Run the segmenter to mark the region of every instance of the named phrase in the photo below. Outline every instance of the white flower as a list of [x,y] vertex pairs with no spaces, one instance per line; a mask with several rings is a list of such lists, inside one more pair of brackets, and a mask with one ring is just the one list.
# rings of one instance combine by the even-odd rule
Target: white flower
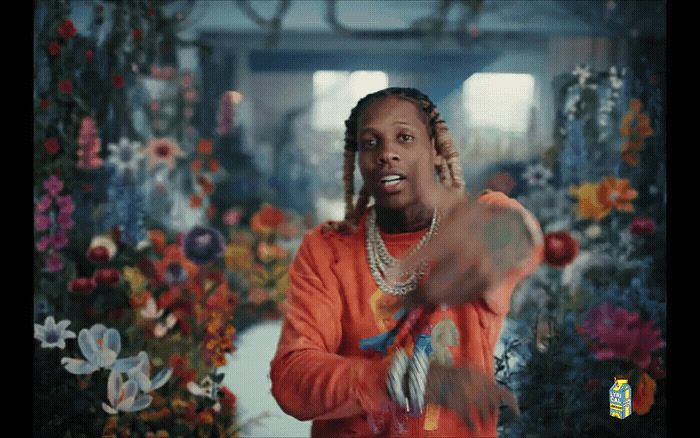
[[572,71],[573,75],[578,77],[579,84],[584,85],[585,83],[592,74],[590,70],[590,67],[585,65],[579,65]]
[[53,348],[57,347],[61,349],[65,349],[65,340],[68,339],[76,338],[76,334],[73,332],[65,329],[72,323],[68,320],[63,320],[56,324],[53,316],[48,316],[45,320],[44,325],[34,324],[34,338],[42,341],[41,348]]
[[86,360],[75,359],[71,358],[63,358],[61,362],[65,367],[67,371],[73,374],[90,374],[99,369],[110,369],[114,364],[121,349],[121,339],[118,331],[114,329],[107,329],[103,324],[96,324],[88,330],[86,329],[81,330],[78,336],[78,342],[80,349]]
[[161,317],[164,313],[164,309],[158,309],[155,299],[153,297],[149,297],[144,307],[141,311],[141,316],[146,319],[156,319]]
[[534,186],[543,187],[547,185],[549,180],[553,178],[553,173],[543,165],[540,162],[534,165],[528,166],[522,176],[527,181],[530,186]]
[[615,76],[611,76],[610,78],[611,86],[613,90],[618,90],[622,87],[624,83],[622,79],[619,77]]
[[154,337],[161,338],[167,334],[167,331],[173,328],[177,322],[177,317],[171,313],[166,318],[165,323],[158,322],[154,328]]
[[114,165],[120,174],[124,174],[128,172],[132,175],[136,174],[140,163],[144,158],[144,153],[141,148],[141,144],[137,142],[131,142],[127,137],[122,137],[117,145],[113,143],[108,144],[108,149],[110,152],[110,156],[107,162]]
[[591,239],[595,239],[599,237],[602,233],[602,231],[601,227],[597,224],[593,224],[586,228],[585,233],[587,237]]
[[[126,372],[129,378],[137,383],[140,391],[147,393],[160,388],[166,383],[172,374],[172,368],[163,368],[151,381],[150,377],[151,369],[150,361],[147,352],[141,351],[134,359],[138,360],[138,363],[126,370]],[[124,368],[120,366],[117,372]]]
[[138,391],[139,387],[136,381],[131,380],[126,382],[122,380],[121,371],[111,370],[108,380],[108,398],[110,405],[103,402],[102,405],[104,411],[112,415],[118,414],[118,412],[134,412],[142,410],[149,406],[153,398],[149,395],[139,395]]
[[206,377],[201,381],[199,385],[193,382],[189,382],[187,385],[188,390],[194,395],[197,396],[206,397],[217,401],[213,408],[215,412],[220,412],[221,406],[218,400],[218,384],[211,379],[210,377]]

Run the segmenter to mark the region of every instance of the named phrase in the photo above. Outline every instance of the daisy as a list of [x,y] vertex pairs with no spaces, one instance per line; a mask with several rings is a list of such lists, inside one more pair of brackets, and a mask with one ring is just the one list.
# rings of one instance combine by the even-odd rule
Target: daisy
[[73,332],[65,329],[72,323],[68,320],[63,320],[56,324],[53,316],[48,316],[45,320],[44,325],[36,324],[34,325],[35,329],[34,337],[42,342],[41,347],[44,348],[53,348],[57,347],[61,349],[65,349],[65,340],[68,339],[76,338],[76,334]]
[[540,163],[536,163],[538,164],[528,166],[522,176],[527,182],[529,186],[545,187],[553,176],[553,173],[543,165]]
[[108,149],[110,152],[110,156],[107,162],[113,164],[120,175],[135,175],[138,169],[140,162],[145,158],[140,143],[135,141],[133,142],[126,137],[122,137],[118,144],[112,143],[108,144]]

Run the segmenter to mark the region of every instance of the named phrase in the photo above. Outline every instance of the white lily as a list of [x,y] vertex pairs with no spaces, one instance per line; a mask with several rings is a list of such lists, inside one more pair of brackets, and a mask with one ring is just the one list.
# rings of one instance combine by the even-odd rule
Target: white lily
[[159,371],[153,379],[150,378],[151,368],[150,361],[147,353],[142,351],[134,358],[139,361],[136,365],[126,370],[126,372],[130,379],[136,382],[140,391],[144,393],[148,393],[162,387],[168,380],[171,377],[173,369],[169,368],[165,368]]
[[103,402],[102,405],[104,411],[112,415],[118,414],[118,412],[134,412],[142,410],[149,406],[152,401],[152,396],[148,395],[139,395],[138,391],[139,387],[136,381],[131,380],[124,382],[120,371],[112,370],[108,379],[108,398],[110,405]]
[[57,347],[61,349],[65,349],[65,340],[68,339],[76,338],[76,334],[73,332],[65,329],[72,323],[68,320],[63,320],[56,324],[53,316],[48,316],[45,320],[44,325],[34,324],[34,337],[42,342],[41,347],[44,348],[53,348]]
[[81,330],[78,336],[78,342],[80,349],[86,360],[68,358],[64,358],[60,361],[65,367],[67,371],[73,374],[90,374],[99,369],[111,369],[121,349],[121,339],[118,331],[114,329],[107,329],[103,324],[96,324],[88,330],[86,329]]

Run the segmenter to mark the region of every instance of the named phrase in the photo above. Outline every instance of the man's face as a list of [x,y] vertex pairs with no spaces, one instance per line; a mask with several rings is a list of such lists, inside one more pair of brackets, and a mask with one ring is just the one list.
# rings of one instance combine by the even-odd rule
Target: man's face
[[435,166],[441,162],[430,136],[426,117],[411,100],[390,96],[373,102],[365,111],[358,124],[358,145],[360,171],[366,187],[373,196],[378,206],[393,210],[400,210],[425,200],[425,193],[433,189],[436,183],[435,176]]

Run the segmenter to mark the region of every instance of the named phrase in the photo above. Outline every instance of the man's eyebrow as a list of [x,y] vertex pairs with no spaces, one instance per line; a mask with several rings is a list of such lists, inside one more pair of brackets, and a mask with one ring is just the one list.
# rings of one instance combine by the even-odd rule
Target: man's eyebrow
[[[392,123],[392,125],[398,125],[396,124],[405,125],[410,127],[412,126],[409,122],[400,120]],[[375,128],[370,126],[371,127],[367,127],[360,132],[360,135],[368,131],[372,131],[376,130]]]

